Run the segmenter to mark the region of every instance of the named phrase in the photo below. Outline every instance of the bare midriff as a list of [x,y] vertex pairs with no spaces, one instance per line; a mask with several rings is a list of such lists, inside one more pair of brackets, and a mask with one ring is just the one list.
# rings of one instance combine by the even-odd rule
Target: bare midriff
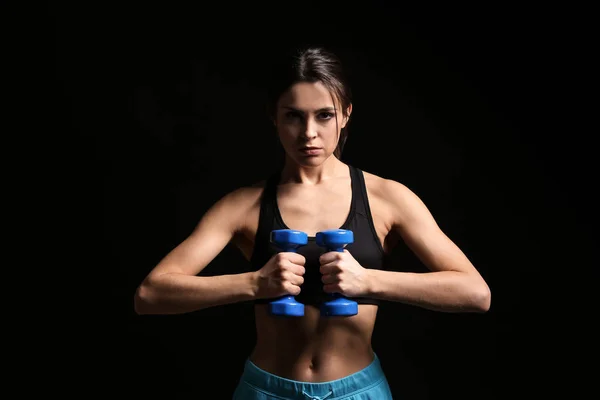
[[324,382],[339,379],[364,369],[373,361],[374,355],[371,345],[371,339],[377,312],[377,306],[364,304],[359,306],[358,315],[348,317],[332,316],[322,317],[318,308],[306,304],[304,317],[278,317],[270,315],[267,305],[257,304],[255,308],[256,316],[257,342],[250,359],[256,366],[272,374],[292,380],[308,382]]

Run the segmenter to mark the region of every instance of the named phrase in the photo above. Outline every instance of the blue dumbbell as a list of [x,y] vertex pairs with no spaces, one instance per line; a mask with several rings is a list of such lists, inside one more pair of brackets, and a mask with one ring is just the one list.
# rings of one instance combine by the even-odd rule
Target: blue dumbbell
[[[298,248],[308,243],[308,237],[306,233],[300,231],[287,229],[272,230],[270,239],[272,243],[284,252],[296,252]],[[271,302],[270,303],[270,310],[271,314],[281,316],[289,316],[300,317],[304,315],[304,304],[297,302],[293,295],[287,295]]]
[[[317,233],[316,238],[317,244],[324,247],[329,251],[335,251],[342,252],[347,244],[354,243],[353,231],[341,229],[333,229],[331,230],[327,230]],[[350,316],[358,314],[358,306],[357,302],[350,300],[338,293],[335,293],[331,295],[333,299],[323,303],[321,306],[321,314],[324,316]]]

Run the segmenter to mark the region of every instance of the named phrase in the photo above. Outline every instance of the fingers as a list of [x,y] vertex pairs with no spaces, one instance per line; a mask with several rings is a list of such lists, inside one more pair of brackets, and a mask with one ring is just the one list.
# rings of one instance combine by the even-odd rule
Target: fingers
[[304,265],[305,259],[303,256],[295,253],[280,253],[277,259],[277,264],[278,268],[282,271],[289,271],[297,275],[304,275],[305,271]]
[[333,274],[338,273],[342,271],[342,268],[339,262],[335,261],[329,263],[321,265],[319,270],[322,275]]
[[302,277],[305,273],[305,269],[303,266],[294,264],[290,264],[286,266],[285,269],[286,270],[294,274],[295,275]]
[[349,252],[345,249],[344,252],[340,252],[334,251],[327,252],[321,255],[319,259],[320,264],[326,264],[331,263],[344,258],[345,253]]
[[339,275],[333,274],[325,274],[327,275],[322,275],[321,280],[323,284],[336,284],[340,282],[340,278]]
[[298,253],[290,252],[282,252],[278,254],[278,257],[283,260],[287,260],[292,263],[298,265],[304,266],[306,261],[305,257],[302,255]]
[[292,295],[298,295],[301,290],[301,286],[304,282],[305,267],[304,266],[305,259],[302,255],[295,253],[278,253],[276,260],[276,268],[273,272],[273,277],[279,281],[280,288],[284,293]]
[[298,295],[301,290],[301,286],[304,282],[304,278],[301,276],[293,273],[289,271],[281,271],[279,282],[280,287],[283,294]]
[[288,282],[284,282],[283,287],[284,292],[294,296],[300,294],[301,290],[300,286],[292,284],[293,283]]
[[288,282],[294,285],[299,286],[303,284],[304,282],[304,277],[302,276],[289,271],[283,271],[282,274],[282,280],[286,282]]

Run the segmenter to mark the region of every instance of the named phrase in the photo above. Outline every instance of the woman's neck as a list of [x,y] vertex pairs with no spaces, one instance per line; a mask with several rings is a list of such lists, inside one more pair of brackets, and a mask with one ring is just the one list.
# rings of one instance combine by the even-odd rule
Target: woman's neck
[[320,165],[316,166],[306,166],[300,165],[293,161],[294,160],[287,159],[282,170],[281,179],[281,183],[299,183],[313,185],[318,184],[325,180],[338,177],[347,172],[347,166],[333,155]]

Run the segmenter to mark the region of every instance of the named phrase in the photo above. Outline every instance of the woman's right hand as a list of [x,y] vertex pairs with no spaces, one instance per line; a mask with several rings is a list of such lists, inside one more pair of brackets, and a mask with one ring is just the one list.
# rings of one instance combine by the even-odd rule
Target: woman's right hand
[[301,290],[300,286],[303,284],[304,280],[303,276],[305,272],[305,257],[297,253],[291,252],[280,252],[272,257],[260,270],[256,271],[257,285],[257,289],[256,298],[274,298],[289,295],[297,296]]

